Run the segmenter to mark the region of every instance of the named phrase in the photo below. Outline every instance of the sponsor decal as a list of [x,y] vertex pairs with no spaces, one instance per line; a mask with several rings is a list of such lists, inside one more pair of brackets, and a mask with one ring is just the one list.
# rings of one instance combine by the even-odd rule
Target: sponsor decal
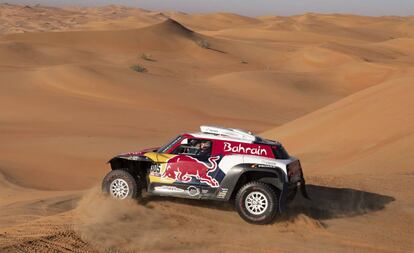
[[247,147],[243,146],[240,142],[238,145],[232,145],[232,143],[226,142],[224,142],[224,150],[225,152],[242,153],[247,154],[263,156],[261,155],[267,155],[267,150],[263,148],[259,145],[256,147]]
[[142,153],[140,152],[128,152],[120,154],[122,156],[138,156]]
[[188,194],[193,197],[199,195],[200,193],[199,189],[194,186],[189,186],[187,189]]
[[224,199],[226,197],[228,190],[228,188],[222,188],[217,195],[217,198]]
[[153,188],[155,189],[153,190],[160,192],[170,193],[172,192],[176,193],[180,193],[184,192],[184,189],[182,189],[172,186],[158,186]]
[[264,168],[274,168],[275,166],[275,164],[266,164],[266,162],[261,163],[263,164],[259,164],[255,165],[255,167]]
[[209,164],[205,163],[194,158],[190,156],[184,155],[178,155],[168,160],[167,163],[166,168],[162,176],[173,179],[177,181],[184,182],[190,182],[194,178],[198,180],[202,183],[204,183],[212,187],[218,187],[219,185],[216,179],[212,178],[209,174],[217,169],[217,160],[221,157],[217,156],[208,158]]
[[150,174],[151,176],[155,176],[159,177],[161,176],[160,172],[160,168],[159,164],[153,164],[152,166],[151,164],[150,170]]
[[129,156],[121,157],[128,160],[130,160],[137,161],[139,158],[139,156],[133,155]]

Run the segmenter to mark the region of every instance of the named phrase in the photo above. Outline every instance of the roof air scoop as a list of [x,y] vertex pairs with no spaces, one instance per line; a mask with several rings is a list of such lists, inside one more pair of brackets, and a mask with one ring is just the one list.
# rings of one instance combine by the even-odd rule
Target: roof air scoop
[[252,132],[247,132],[239,129],[227,128],[212,126],[203,126],[205,125],[201,126],[200,127],[201,132],[205,133],[218,135],[230,137],[237,139],[243,140],[250,141],[252,142],[256,140],[256,136],[251,133]]

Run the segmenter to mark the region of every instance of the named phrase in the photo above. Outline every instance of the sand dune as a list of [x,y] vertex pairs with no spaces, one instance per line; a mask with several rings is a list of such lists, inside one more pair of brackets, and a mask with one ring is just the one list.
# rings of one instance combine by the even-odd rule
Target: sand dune
[[255,18],[244,16],[239,15],[231,13],[223,13],[201,14],[188,14],[180,12],[167,12],[164,14],[171,18],[193,29],[201,31],[209,31],[220,30],[228,28],[233,28],[241,26],[257,25],[262,22]]
[[107,31],[79,32],[41,33],[21,34],[16,34],[8,35],[3,37],[3,41],[12,41],[16,43],[23,43],[27,42],[41,44],[50,44],[59,46],[68,45],[75,47],[109,51],[112,53],[124,52],[128,50],[144,49],[151,50],[175,50],[190,46],[185,44],[185,39],[196,40],[197,36],[190,30],[173,20],[169,19],[158,24],[152,26],[148,28],[144,28],[133,30]]
[[95,8],[90,8],[70,7],[60,8],[38,5],[18,5],[1,3],[0,7],[2,11],[0,14],[0,19],[2,26],[0,29],[0,34],[32,32],[56,31],[99,30],[136,28],[138,28],[157,23],[165,19],[165,16],[152,12],[136,8],[129,8],[121,6],[113,5]]
[[[2,106],[6,108],[18,103],[29,105],[18,107],[2,116],[6,130],[2,150],[8,154],[3,161],[5,171],[14,177],[21,178],[20,183],[33,187],[63,189],[84,187],[99,179],[95,171],[104,171],[103,161],[123,148],[113,146],[113,138],[119,136],[139,138],[139,145],[159,145],[168,139],[178,131],[182,131],[182,127],[175,125],[176,119],[195,127],[204,121],[220,124],[237,123],[260,130],[283,123],[333,101],[344,94],[335,94],[328,88],[315,100],[302,92],[311,90],[308,86],[315,84],[313,95],[317,93],[318,80],[311,81],[308,76],[296,77],[292,74],[279,75],[275,72],[251,72],[250,78],[245,78],[243,71],[261,69],[261,62],[245,64],[239,62],[237,52],[245,47],[241,44],[232,53],[231,43],[196,33],[170,19],[150,27],[131,30],[111,31],[10,34],[2,37],[1,53],[11,61],[3,65],[2,86],[9,91],[2,94]],[[308,102],[287,109],[288,101],[277,100],[267,97],[261,101],[254,101],[245,94],[257,82],[263,83],[263,88],[257,87],[257,97],[270,88],[277,92],[288,92],[290,83],[294,83],[297,87],[288,93]],[[15,141],[20,132],[37,140],[32,143],[39,148],[27,154],[15,151],[30,145],[23,139]],[[92,136],[101,145],[113,147],[100,155],[86,148]],[[245,80],[245,89],[235,93],[225,87],[217,88],[216,83],[239,83],[241,78]],[[138,62],[149,68],[149,73],[141,74],[131,71],[128,67]],[[132,131],[139,126],[150,132],[160,132],[164,128],[171,129],[159,137],[140,131]],[[81,179],[62,183],[57,179],[77,173]],[[163,120],[163,125],[157,129],[152,126],[154,115]],[[154,53],[151,60],[140,59],[139,52]],[[198,40],[205,40],[211,43],[210,48],[199,47]],[[126,117],[130,118],[132,125],[118,124]],[[35,169],[42,177],[32,178],[30,172]],[[282,88],[272,87],[277,78]],[[24,125],[16,129],[16,121]],[[59,164],[60,169],[55,170],[53,164]],[[184,101],[181,94],[189,94]],[[45,185],[43,177],[47,175],[48,179]],[[226,70],[236,74],[223,74]],[[124,148],[136,149],[135,145]],[[11,138],[8,130],[13,128]],[[59,149],[55,146],[57,142],[59,138]],[[286,109],[275,111],[277,107]],[[142,115],[137,118],[130,115]],[[131,145],[137,141],[130,140]]]
[[[360,174],[369,173],[400,173],[412,171],[412,161],[403,150],[411,150],[414,144],[412,140],[414,115],[412,111],[413,103],[413,88],[410,82],[412,75],[402,75],[402,76],[356,93],[321,109],[266,133],[267,137],[276,136],[304,156],[313,157],[312,162],[308,166],[324,173],[356,173]],[[333,150],[340,150],[340,152],[330,152]],[[312,155],[313,151],[318,155]],[[322,136],[318,134],[324,132]],[[304,139],[308,143],[303,143]]]
[[[414,145],[413,79],[414,43],[413,17],[367,17],[351,15],[309,13],[296,16],[246,17],[229,13],[193,14],[151,11],[114,5],[94,8],[31,6],[0,4],[0,163],[0,252],[48,252],[103,252],[117,249],[123,252],[195,252],[410,252],[414,250],[411,237],[414,220],[412,191],[414,161],[411,155]],[[287,213],[268,226],[251,226],[240,219],[231,204],[199,202],[148,197],[144,201],[119,203],[101,196],[97,186],[109,168],[105,162],[115,154],[162,144],[179,132],[194,130],[206,123],[248,129],[280,141],[302,161],[312,201],[297,197]],[[132,70],[134,64],[147,69],[142,73]]]
[[[359,92],[323,108],[268,132],[263,135],[272,138],[279,138],[290,149],[297,151],[297,155],[303,159],[303,165],[316,177],[312,180],[318,182],[323,178],[329,178],[330,185],[352,185],[356,188],[379,193],[396,198],[397,203],[389,205],[387,212],[383,212],[372,219],[370,225],[365,224],[360,227],[355,224],[354,228],[358,227],[355,234],[370,234],[367,241],[381,238],[385,239],[384,235],[369,233],[377,226],[385,228],[389,234],[398,236],[398,247],[389,249],[393,251],[402,250],[407,247],[412,249],[412,239],[410,235],[411,225],[414,220],[410,209],[414,200],[411,193],[413,191],[412,180],[414,160],[408,151],[414,149],[413,128],[413,89],[411,84],[412,76],[407,74],[400,77],[383,83]],[[395,245],[379,239],[375,245],[386,248]],[[340,221],[338,226],[346,227],[345,221]]]
[[326,14],[322,15],[314,13],[307,13],[307,14],[289,17],[261,17],[260,19],[266,22],[266,27],[270,29],[290,31],[296,31],[307,32],[326,35],[331,35],[336,37],[340,40],[346,40],[350,38],[357,40],[370,42],[387,40],[393,37],[398,37],[405,36],[404,30],[407,19],[405,18],[389,16],[390,17],[368,17],[353,15],[331,14]]

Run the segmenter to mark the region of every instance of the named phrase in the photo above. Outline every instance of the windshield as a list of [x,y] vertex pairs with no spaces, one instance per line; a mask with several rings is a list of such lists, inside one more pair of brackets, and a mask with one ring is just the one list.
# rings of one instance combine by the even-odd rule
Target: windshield
[[168,150],[176,143],[180,140],[182,136],[180,135],[179,135],[173,139],[165,145],[160,148],[159,148],[157,152],[160,153],[164,153]]

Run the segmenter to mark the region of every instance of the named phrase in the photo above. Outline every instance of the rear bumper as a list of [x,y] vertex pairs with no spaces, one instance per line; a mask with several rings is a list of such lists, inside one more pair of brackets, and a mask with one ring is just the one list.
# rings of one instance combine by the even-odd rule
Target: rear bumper
[[303,197],[310,200],[310,198],[307,191],[306,186],[305,180],[302,177],[302,179],[299,186],[300,191]]
[[298,159],[293,162],[287,165],[288,183],[288,191],[295,191],[295,192],[299,189],[304,198],[310,199],[307,193],[305,180],[303,174],[303,172],[300,161]]
[[303,197],[310,200],[306,187],[306,182],[302,175],[301,179],[294,182],[287,182],[283,184],[283,186],[279,199],[279,212],[284,212],[288,203],[292,201],[296,195],[299,190]]

